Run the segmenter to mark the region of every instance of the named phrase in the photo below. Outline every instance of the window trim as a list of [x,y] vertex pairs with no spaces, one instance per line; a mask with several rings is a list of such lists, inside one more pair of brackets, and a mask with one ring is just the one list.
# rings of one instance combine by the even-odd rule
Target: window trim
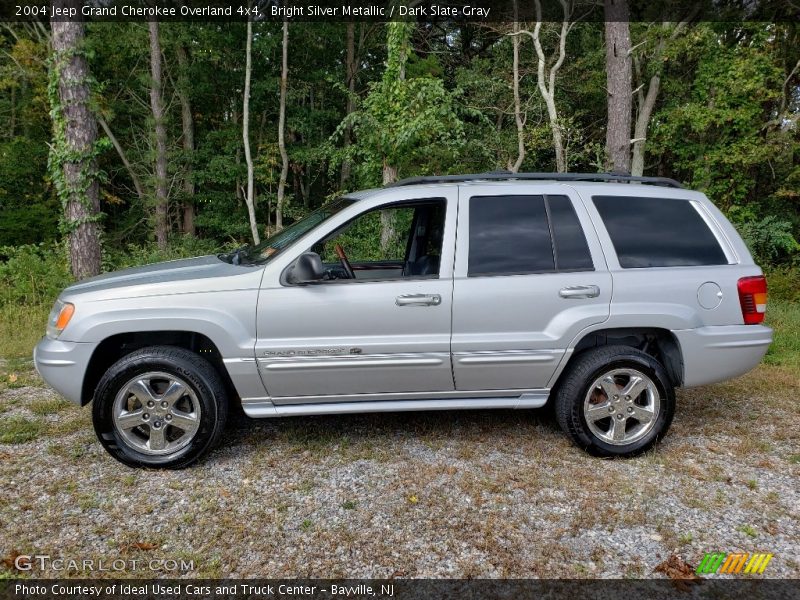
[[[469,218],[467,236],[471,234],[472,220],[472,198],[508,197],[515,196],[542,197],[545,210],[545,217],[547,221],[554,267],[552,270],[531,270],[508,272],[504,271],[470,274],[470,252],[468,247],[466,277],[470,278],[557,274],[566,273],[593,272],[597,270],[586,233],[578,215],[573,199],[567,193],[553,194],[541,193],[543,194],[506,193],[493,195],[485,194],[471,195],[468,199]],[[549,196],[561,196],[566,197],[569,203],[586,244],[586,249],[592,266],[587,268],[558,268],[558,255],[549,200]]]

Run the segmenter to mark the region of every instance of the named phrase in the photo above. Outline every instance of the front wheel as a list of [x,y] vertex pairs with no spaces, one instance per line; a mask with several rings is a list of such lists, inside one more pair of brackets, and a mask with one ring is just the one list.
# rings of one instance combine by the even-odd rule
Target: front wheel
[[653,446],[666,432],[673,418],[675,407],[674,389],[664,368],[655,358],[629,346],[607,346],[585,352],[574,359],[559,387],[555,400],[556,415],[560,426],[575,442],[593,455],[609,457],[637,455]]
[[219,375],[213,366],[200,356],[181,348],[161,346],[145,348],[123,357],[108,370],[98,384],[93,403],[93,419],[95,431],[104,448],[115,458],[129,467],[183,468],[197,460],[212,448],[222,434],[228,410],[227,395]]

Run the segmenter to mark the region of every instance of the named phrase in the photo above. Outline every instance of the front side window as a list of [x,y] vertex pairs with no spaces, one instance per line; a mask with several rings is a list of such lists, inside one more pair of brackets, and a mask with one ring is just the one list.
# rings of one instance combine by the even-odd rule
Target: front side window
[[[378,208],[362,213],[311,247],[321,257],[329,279],[353,279],[357,280],[392,279],[408,277],[437,277],[439,272],[444,227],[446,203],[444,199],[437,198],[405,202]],[[345,262],[351,267],[353,278],[344,266]]]
[[356,200],[342,197],[318,208],[305,217],[264,240],[258,245],[244,247],[231,254],[224,254],[219,256],[224,260],[238,264],[246,264],[250,263],[263,264],[268,262],[296,240],[353,203]]
[[685,199],[611,196],[594,196],[592,199],[604,223],[615,249],[621,267],[626,268],[720,265],[729,263],[715,236],[691,202]]

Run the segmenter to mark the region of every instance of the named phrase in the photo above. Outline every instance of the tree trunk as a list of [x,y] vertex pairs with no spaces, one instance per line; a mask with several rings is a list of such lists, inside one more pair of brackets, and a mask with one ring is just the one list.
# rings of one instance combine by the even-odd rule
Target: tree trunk
[[526,32],[533,40],[537,58],[537,82],[540,94],[545,102],[551,129],[556,160],[556,167],[558,172],[565,172],[569,170],[557,108],[555,101],[555,85],[558,72],[563,64],[566,56],[566,39],[570,29],[571,5],[570,0],[559,0],[562,7],[562,19],[557,58],[548,71],[546,67],[547,60],[541,42],[540,36],[542,21],[541,0],[535,0],[536,16],[537,20],[533,32]]
[[[81,53],[84,37],[84,23],[79,21],[52,21],[51,22],[54,57],[53,67],[58,78],[57,97],[52,97],[54,120],[54,168],[59,169],[63,181],[56,187],[65,209],[65,222],[69,230],[69,250],[72,273],[77,280],[99,274],[101,267],[100,225],[97,220],[100,214],[99,191],[96,162],[92,157],[98,133],[96,119],[90,107],[89,70],[87,61]],[[57,0],[52,4],[57,8],[75,7],[75,3],[68,0]],[[76,161],[75,157],[84,157]]]
[[644,167],[645,147],[649,123],[656,101],[660,87],[660,79],[659,75],[653,75],[650,80],[646,95],[639,91],[638,111],[634,131],[634,137],[631,166],[631,174],[635,176],[643,176]]
[[245,157],[247,168],[247,188],[245,200],[248,212],[250,227],[253,240],[256,245],[260,243],[260,238],[257,225],[255,211],[254,188],[254,170],[250,147],[249,130],[249,106],[251,79],[252,63],[252,21],[248,19],[247,26],[246,52],[245,85],[243,99],[243,124],[242,128]]
[[[380,213],[381,229],[381,235],[380,246],[382,251],[386,251],[395,235],[394,221],[393,216],[393,211],[389,210],[382,210]],[[389,165],[384,160],[382,171],[382,180],[384,186],[398,181],[398,172],[396,167]]]
[[282,165],[277,192],[276,215],[276,230],[280,231],[283,227],[282,212],[289,165],[285,142],[285,121],[287,89],[288,69],[288,21],[283,21],[283,28],[282,53],[282,64],[280,82],[280,96],[279,115],[278,142]]
[[97,119],[103,130],[117,152],[131,179],[140,202],[144,203],[146,199],[144,189],[139,178],[117,138],[113,133],[108,124],[102,116],[98,114]]
[[166,248],[168,235],[167,158],[167,144],[162,92],[162,80],[161,51],[159,39],[159,25],[157,21],[148,22],[150,42],[151,83],[150,94],[151,108],[154,121],[156,151],[154,172],[155,176],[155,233],[158,246],[162,250]]
[[[348,93],[345,110],[345,118],[353,113],[355,109],[354,103],[355,85],[355,78],[357,67],[355,60],[355,24],[352,22],[348,22],[346,28],[346,81],[348,88]],[[344,188],[351,174],[351,167],[350,160],[346,157],[341,164],[340,188]],[[345,150],[351,145],[352,139],[352,126],[348,125],[345,129],[343,143]]]
[[179,43],[176,49],[176,54],[180,70],[178,94],[181,107],[183,142],[185,157],[183,184],[184,197],[183,202],[183,217],[182,221],[183,233],[187,235],[196,235],[194,222],[195,210],[193,199],[195,188],[193,180],[194,124],[190,95],[190,80],[188,74],[189,63],[188,54],[183,44]]
[[512,69],[514,106],[514,112],[517,134],[518,153],[515,162],[509,165],[509,170],[514,173],[518,172],[525,158],[524,131],[525,122],[521,111],[519,59],[521,38],[519,34],[520,28],[518,18],[518,5],[517,0],[514,0],[513,6],[514,10],[513,35],[512,39],[513,49],[513,65]]
[[633,176],[643,176],[646,144],[649,124],[660,90],[661,76],[664,66],[663,55],[668,42],[673,40],[684,31],[696,13],[697,8],[682,21],[677,24],[668,38],[667,33],[670,26],[668,22],[662,23],[662,36],[657,43],[654,54],[651,59],[654,65],[655,72],[651,77],[645,93],[643,87],[641,62],[635,55],[631,56],[637,81],[639,85],[636,92],[637,106],[636,118],[634,128],[631,170]]
[[631,173],[631,153],[632,83],[631,44],[628,17],[629,13],[627,0],[605,0],[605,28],[608,111],[606,141],[607,169],[614,172]]

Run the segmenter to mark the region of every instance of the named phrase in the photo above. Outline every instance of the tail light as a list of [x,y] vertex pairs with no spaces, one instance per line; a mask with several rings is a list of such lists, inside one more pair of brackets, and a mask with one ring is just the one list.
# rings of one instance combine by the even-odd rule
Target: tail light
[[744,322],[746,324],[758,324],[764,322],[767,302],[767,286],[766,277],[762,276],[747,277],[739,279],[737,286]]

